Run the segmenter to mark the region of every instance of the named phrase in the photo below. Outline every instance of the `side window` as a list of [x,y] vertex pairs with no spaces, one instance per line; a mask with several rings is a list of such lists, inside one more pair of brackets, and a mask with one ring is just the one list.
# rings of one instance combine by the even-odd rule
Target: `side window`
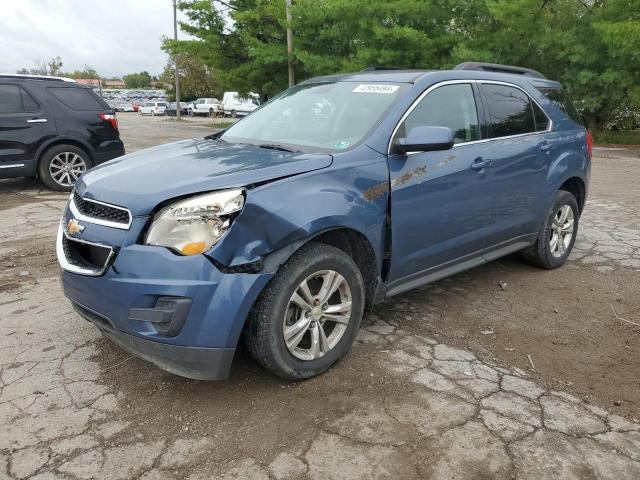
[[47,89],[59,100],[68,107],[77,111],[97,111],[109,109],[108,105],[100,103],[99,98],[95,96],[90,90],[85,88],[65,87],[51,87]]
[[481,84],[481,88],[487,101],[490,127],[490,137],[494,138],[529,133],[536,131],[535,121],[530,99],[524,92],[514,87],[504,85],[492,84]]
[[476,105],[471,84],[453,84],[439,87],[434,90],[424,97],[407,117],[398,132],[398,136],[404,136],[414,128],[418,126],[440,126],[449,127],[453,131],[455,143],[461,143],[480,139],[480,132]]
[[575,122],[581,125],[583,124],[582,119],[572,103],[568,98],[563,90],[559,88],[553,88],[549,87],[547,88],[539,88],[538,90],[542,93]]
[[547,116],[539,106],[535,102],[531,102],[534,111],[535,127],[537,132],[546,131],[549,126],[549,120]]
[[0,85],[0,114],[23,113],[37,112],[39,109],[37,104],[33,98],[23,89],[19,86],[15,85]]

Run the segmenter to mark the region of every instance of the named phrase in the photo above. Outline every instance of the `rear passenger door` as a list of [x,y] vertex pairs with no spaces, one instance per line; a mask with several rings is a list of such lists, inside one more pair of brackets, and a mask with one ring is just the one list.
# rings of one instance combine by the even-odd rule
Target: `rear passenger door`
[[[498,82],[482,82],[478,83],[484,101],[493,161],[490,173],[492,186],[494,190],[492,205],[492,218],[493,228],[487,244],[496,254],[505,249],[511,250],[520,245],[525,246],[539,229],[540,210],[544,208],[543,195],[547,174],[551,161],[551,150],[552,146],[547,137],[552,123],[538,104],[522,89],[514,85]],[[489,252],[486,257],[493,258]]]
[[0,83],[0,175],[6,174],[11,175],[12,169],[21,169],[25,167],[29,167],[32,163],[38,148],[55,127],[52,119],[47,118],[41,107],[31,95],[20,85],[9,83]]

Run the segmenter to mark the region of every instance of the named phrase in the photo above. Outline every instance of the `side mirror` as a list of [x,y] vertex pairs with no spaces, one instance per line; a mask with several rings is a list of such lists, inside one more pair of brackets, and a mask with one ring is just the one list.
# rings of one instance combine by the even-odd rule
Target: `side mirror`
[[454,144],[453,132],[449,127],[427,126],[419,126],[412,129],[405,138],[399,138],[395,149],[401,153],[418,152],[447,150],[452,148]]

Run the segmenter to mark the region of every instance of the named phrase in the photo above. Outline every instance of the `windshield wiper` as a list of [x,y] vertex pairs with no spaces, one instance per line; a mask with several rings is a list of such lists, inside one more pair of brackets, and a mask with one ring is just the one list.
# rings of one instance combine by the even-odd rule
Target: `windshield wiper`
[[259,144],[258,147],[261,148],[276,150],[294,153],[300,153],[300,151],[289,148],[279,144]]

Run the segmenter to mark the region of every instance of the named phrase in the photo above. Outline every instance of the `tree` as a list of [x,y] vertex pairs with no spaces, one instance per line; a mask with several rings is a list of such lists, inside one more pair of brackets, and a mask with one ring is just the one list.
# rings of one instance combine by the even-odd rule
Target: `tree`
[[23,68],[16,72],[20,74],[45,75],[56,76],[60,76],[63,64],[62,60],[60,56],[55,56],[57,57],[53,57],[47,61],[43,60],[38,60],[34,61],[36,67],[31,69]]
[[[297,0],[293,4],[294,57],[297,79],[302,80],[310,76],[360,70],[366,66],[382,65],[409,68],[446,68],[471,60],[527,66],[541,71],[550,78],[561,81],[581,108],[590,128],[601,129],[613,110],[623,105],[640,105],[640,2],[632,0]],[[198,58],[214,72],[225,90],[256,91],[264,97],[271,96],[287,87],[287,62],[284,1],[254,0],[184,0],[179,4],[187,19],[180,27],[196,39],[176,42],[166,40],[162,48],[172,54],[177,53]]]
[[123,76],[123,80],[127,88],[134,89],[144,89],[150,87],[151,77],[147,70],[139,73],[134,73]]
[[[185,54],[179,54],[178,59],[181,95],[181,100],[186,102],[203,97],[219,97],[221,92],[219,84],[209,67],[207,67],[199,57]],[[175,101],[175,80],[174,57],[171,56],[160,77],[159,80],[169,86],[166,91],[171,101]]]

